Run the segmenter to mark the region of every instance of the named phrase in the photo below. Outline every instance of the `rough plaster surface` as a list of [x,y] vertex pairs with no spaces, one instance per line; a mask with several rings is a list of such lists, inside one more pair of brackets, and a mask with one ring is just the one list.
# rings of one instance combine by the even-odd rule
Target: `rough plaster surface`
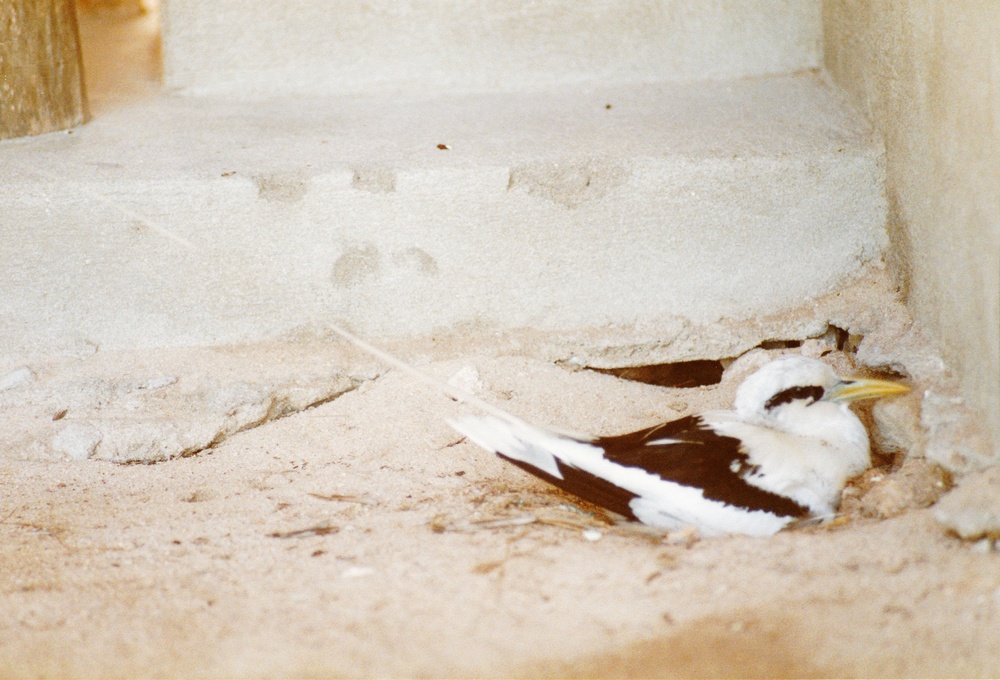
[[6,434],[0,449],[9,455],[42,459],[102,459],[122,463],[153,462],[192,455],[212,447],[234,434],[336,398],[376,375],[366,364],[348,365],[342,349],[313,342],[279,345],[213,348],[158,349],[155,353],[100,352],[88,357],[43,362],[20,367],[0,377],[0,427]]
[[[116,350],[89,349],[73,355],[38,357],[21,364],[23,357],[0,356],[0,428],[7,434],[0,443],[0,458],[35,460],[104,460],[119,463],[152,463],[200,454],[241,432],[320,405],[358,388],[380,373],[378,366],[329,337],[298,335],[281,342],[260,342],[230,346]],[[658,328],[631,329],[632,344],[623,343],[614,328],[596,332],[510,331],[484,341],[459,331],[420,340],[399,340],[392,345],[416,363],[468,353],[470,346],[493,356],[526,356],[566,367],[606,368],[698,359],[733,360],[767,341],[802,343],[803,348],[832,347],[845,333],[862,366],[906,376],[916,385],[912,398],[882,402],[874,412],[878,425],[876,444],[884,451],[926,460],[960,475],[998,462],[979,421],[959,397],[955,380],[910,320],[883,270],[873,269],[864,277],[798,309],[751,324],[679,327],[665,337]]]
[[827,0],[823,4],[825,62],[835,81],[844,88],[885,137],[887,186],[891,206],[892,262],[908,289],[908,300],[918,321],[930,329],[934,341],[940,342],[945,359],[957,370],[968,399],[992,427],[994,446],[1000,448],[1000,279],[1000,113],[1000,13],[992,2],[873,3]]
[[281,99],[249,106],[219,99],[156,98],[115,109],[75,132],[5,143],[0,165],[8,190],[0,194],[0,217],[9,245],[0,252],[0,352],[76,352],[78,347],[127,348],[242,342],[341,321],[368,335],[422,335],[454,327],[479,336],[522,327],[551,330],[658,325],[666,332],[682,323],[707,325],[774,314],[838,287],[880,256],[887,243],[880,149],[867,129],[817,77],[805,75],[712,83],[608,87],[513,95]]
[[167,88],[244,97],[327,93],[446,90],[522,91],[577,84],[724,79],[812,70],[821,64],[820,3],[816,0],[774,0],[691,2],[680,0],[603,0],[509,1],[403,0],[350,1],[302,0],[277,4],[264,0],[203,3],[192,0],[170,0],[165,3],[164,59]]

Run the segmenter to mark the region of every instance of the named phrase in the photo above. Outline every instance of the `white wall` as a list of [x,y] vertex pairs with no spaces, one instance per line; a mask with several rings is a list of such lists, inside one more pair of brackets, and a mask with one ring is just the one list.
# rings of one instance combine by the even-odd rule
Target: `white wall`
[[891,215],[892,263],[915,317],[937,337],[947,362],[957,370],[971,404],[992,428],[995,444],[1000,448],[1000,3],[944,0],[869,3],[850,0],[825,0],[823,9],[826,67],[881,132],[886,143],[887,183]]
[[819,0],[548,0],[540,3],[527,0],[339,0],[298,0],[277,3],[270,0],[167,0],[165,4],[164,58],[166,87],[197,92],[228,91],[241,96],[266,96],[280,92],[313,93],[378,92],[394,89],[513,90],[577,83],[610,82],[624,83],[663,80],[717,79],[792,72],[819,67],[822,56]]

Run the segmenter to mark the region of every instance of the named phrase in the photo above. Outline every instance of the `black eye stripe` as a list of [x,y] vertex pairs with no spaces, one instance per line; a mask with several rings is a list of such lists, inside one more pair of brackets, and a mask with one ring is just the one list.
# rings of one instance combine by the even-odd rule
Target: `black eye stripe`
[[796,400],[805,399],[811,399],[812,402],[820,400],[824,393],[824,388],[817,386],[796,386],[781,391],[772,396],[765,404],[765,409],[769,410],[776,407]]

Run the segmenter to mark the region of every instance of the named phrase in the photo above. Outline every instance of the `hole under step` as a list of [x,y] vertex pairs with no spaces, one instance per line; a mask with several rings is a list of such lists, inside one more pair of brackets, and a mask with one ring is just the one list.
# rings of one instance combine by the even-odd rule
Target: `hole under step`
[[589,370],[611,375],[627,380],[667,387],[687,388],[717,384],[721,381],[724,368],[721,360],[696,360],[689,361],[618,368],[593,368]]
[[[585,367],[585,369],[637,382],[671,388],[690,388],[717,384],[721,382],[723,372],[736,358],[732,357],[718,360],[696,360],[656,364],[610,368]],[[851,353],[855,352],[863,337],[851,334],[846,330],[832,325],[827,328],[825,333],[809,340],[824,340],[829,346],[829,351],[837,350]],[[773,350],[797,348],[803,346],[803,340],[770,339],[761,342],[755,349]]]

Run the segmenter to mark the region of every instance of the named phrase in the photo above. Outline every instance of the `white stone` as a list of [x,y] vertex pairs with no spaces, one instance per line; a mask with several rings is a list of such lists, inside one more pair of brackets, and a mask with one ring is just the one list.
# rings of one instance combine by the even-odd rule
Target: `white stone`
[[936,519],[960,537],[967,540],[978,540],[984,537],[1000,536],[1000,467],[994,467],[978,473],[967,475],[958,481],[958,485],[941,499],[933,510]]
[[10,390],[30,384],[36,380],[36,376],[30,368],[26,367],[20,367],[8,373],[0,378],[0,391]]
[[347,568],[341,573],[341,577],[346,579],[361,578],[369,576],[375,573],[374,568],[368,567],[353,566]]
[[478,370],[473,365],[465,365],[450,377],[447,382],[447,384],[465,393],[475,395],[481,392],[483,388],[483,384]]
[[993,550],[993,540],[989,538],[984,538],[978,541],[977,541],[971,545],[971,550],[979,554],[990,554]]
[[68,423],[52,440],[52,449],[72,460],[86,460],[93,455],[102,438],[101,432],[93,425],[78,423]]
[[872,434],[874,443],[879,450],[888,453],[905,452],[909,455],[922,455],[923,451],[918,449],[921,442],[920,411],[920,399],[918,394],[911,393],[904,396],[880,400],[873,405],[872,410],[875,427]]
[[138,388],[142,390],[154,390],[174,384],[177,382],[177,377],[170,375],[163,375],[159,376],[153,377],[139,383]]

